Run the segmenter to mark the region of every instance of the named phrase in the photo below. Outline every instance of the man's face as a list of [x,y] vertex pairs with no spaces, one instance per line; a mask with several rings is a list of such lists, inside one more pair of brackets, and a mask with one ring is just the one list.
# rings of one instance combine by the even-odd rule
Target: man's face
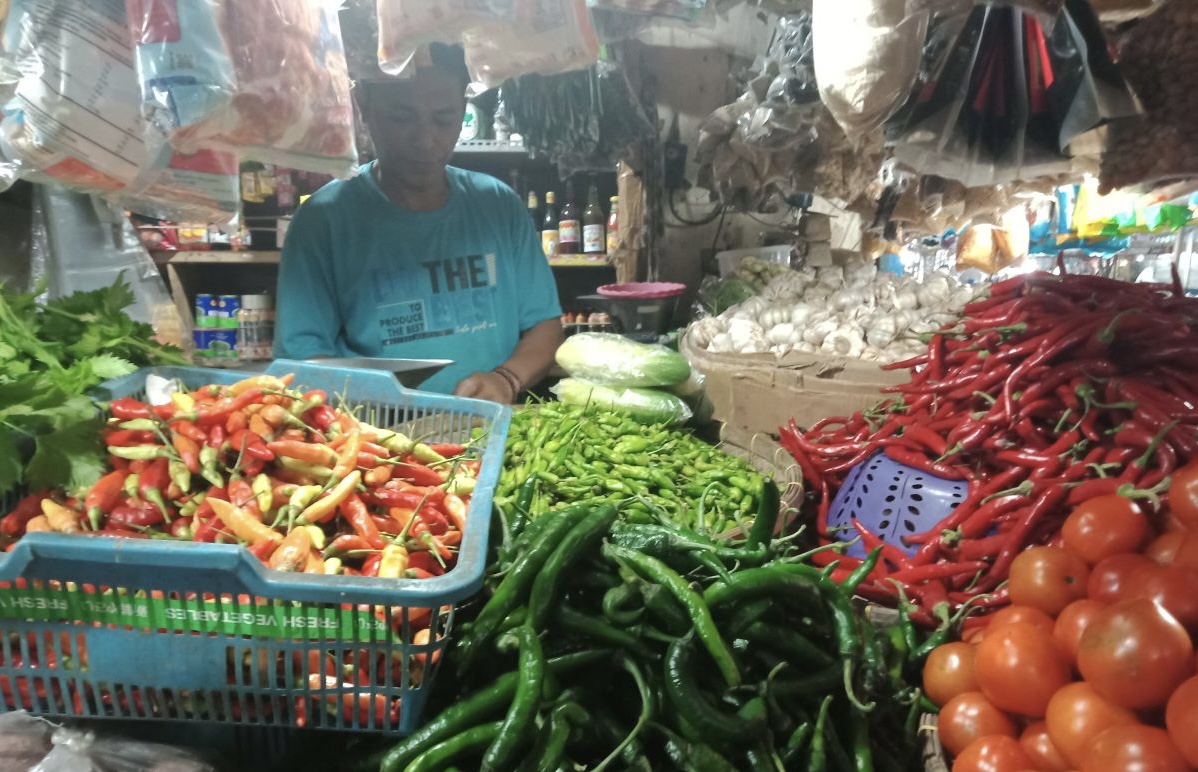
[[365,116],[384,173],[401,177],[414,183],[431,182],[439,177],[451,159],[461,130],[461,124],[466,104],[463,84],[451,75],[435,70],[422,70],[409,80],[398,80],[381,87],[373,85],[367,101]]

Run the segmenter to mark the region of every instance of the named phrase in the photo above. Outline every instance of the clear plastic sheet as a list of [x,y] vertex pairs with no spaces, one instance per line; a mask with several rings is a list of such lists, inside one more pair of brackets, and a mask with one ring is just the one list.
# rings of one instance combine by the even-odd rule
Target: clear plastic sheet
[[553,74],[585,68],[598,60],[599,40],[584,0],[496,0],[482,4],[468,0],[378,0],[379,68],[387,74],[402,75],[423,47],[432,42],[463,44],[473,79],[488,88],[497,87],[510,78],[528,74]]
[[1074,156],[1088,146],[1091,131],[1114,119],[1137,113],[1139,106],[1110,57],[1102,29],[1086,0],[1066,0],[1052,24],[1046,22],[1043,14],[1058,4],[1010,4],[979,5],[934,17],[924,44],[920,72],[906,104],[887,124],[895,159],[912,170],[957,180],[969,187],[1011,183],[1069,173],[1079,168]]
[[82,5],[71,0],[14,0],[5,37],[5,48],[22,75],[0,125],[0,153],[10,173],[35,182],[65,185],[82,191],[107,195],[151,215],[179,219],[227,221],[237,209],[238,191],[235,157],[177,156],[168,148],[150,149],[143,140],[144,131],[123,0],[97,0]]
[[[40,186],[35,190],[33,205],[33,252],[36,277],[47,282],[49,299],[110,286],[121,276],[131,285],[136,301],[127,311],[135,321],[148,323],[166,332],[178,315],[159,270],[141,243],[129,220],[99,199],[58,187]],[[80,244],[88,244],[88,249],[79,249]]]
[[666,16],[689,21],[695,21],[708,5],[708,0],[594,0],[593,5],[597,8],[620,11],[625,13]]
[[140,97],[150,123],[150,144],[169,145],[181,151],[236,150],[243,158],[342,178],[352,175],[357,165],[350,84],[338,17],[338,3],[331,0],[271,0],[267,2],[226,2],[222,0],[192,0],[168,3],[129,0],[130,22],[134,34]]

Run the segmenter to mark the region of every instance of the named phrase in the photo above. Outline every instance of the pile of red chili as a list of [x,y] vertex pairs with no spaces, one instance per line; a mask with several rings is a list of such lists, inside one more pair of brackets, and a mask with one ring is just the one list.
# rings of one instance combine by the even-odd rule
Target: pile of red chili
[[[1176,277],[1172,285],[1131,284],[1094,276],[1031,274],[993,284],[989,297],[967,306],[962,324],[933,336],[926,353],[890,368],[911,370],[911,382],[889,390],[899,396],[849,418],[827,419],[802,432],[793,422],[781,430],[782,442],[802,467],[809,490],[808,505],[824,540],[836,538],[827,529],[827,510],[849,470],[879,450],[899,462],[945,478],[969,481],[968,497],[931,530],[904,538],[920,547],[912,558],[892,545],[885,545],[882,562],[862,590],[876,597],[894,597],[901,590],[929,611],[940,604],[998,605],[1006,601],[1005,581],[1012,561],[1026,546],[1053,541],[1072,506],[1095,496],[1116,493],[1157,505],[1174,469],[1198,455],[1198,300],[1186,298]],[[850,571],[858,562],[846,556],[823,552],[821,561],[839,561],[838,572]],[[868,550],[883,542],[860,522],[854,525]]]
[[359,421],[350,412],[332,407],[325,392],[291,390],[291,377],[257,376],[230,386],[210,386],[174,394],[170,403],[156,406],[126,397],[108,405],[111,418],[101,437],[107,446],[111,471],[79,496],[48,492],[30,496],[0,520],[0,544],[8,548],[26,533],[40,531],[137,538],[240,543],[274,570],[403,578],[425,578],[441,575],[454,565],[479,464],[461,445],[431,445]]

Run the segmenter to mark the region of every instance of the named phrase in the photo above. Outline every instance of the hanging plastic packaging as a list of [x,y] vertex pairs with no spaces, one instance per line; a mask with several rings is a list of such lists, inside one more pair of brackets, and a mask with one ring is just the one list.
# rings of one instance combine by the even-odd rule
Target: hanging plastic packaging
[[218,154],[178,155],[165,147],[152,150],[146,146],[123,0],[98,0],[82,4],[66,0],[13,0],[4,44],[22,73],[14,98],[7,103],[0,129],[0,154],[19,176],[36,182],[62,185],[85,192],[102,194],[143,214],[174,219],[227,222],[238,209],[237,158]]
[[708,0],[592,0],[591,5],[596,8],[636,14],[666,16],[691,21],[696,20],[708,4]]
[[518,0],[514,22],[490,28],[477,28],[467,31],[463,38],[467,62],[475,80],[488,88],[498,87],[508,79],[527,74],[552,74],[587,68],[598,61],[600,44],[584,0]]
[[823,102],[849,137],[854,138],[878,128],[898,109],[913,86],[919,67],[921,46],[927,34],[929,15],[926,11],[908,12],[909,0],[815,0],[813,11],[815,70]]
[[235,150],[245,159],[339,177],[352,176],[357,166],[350,84],[335,2],[328,0],[272,0],[268,2],[238,2],[234,0],[127,0],[135,44],[141,99],[151,125],[151,143],[171,145],[180,151]]
[[387,74],[402,76],[423,47],[433,42],[463,45],[473,79],[488,88],[497,87],[509,78],[527,74],[553,74],[584,68],[598,61],[599,41],[584,0],[494,0],[482,4],[468,0],[378,0],[379,44],[379,68]]

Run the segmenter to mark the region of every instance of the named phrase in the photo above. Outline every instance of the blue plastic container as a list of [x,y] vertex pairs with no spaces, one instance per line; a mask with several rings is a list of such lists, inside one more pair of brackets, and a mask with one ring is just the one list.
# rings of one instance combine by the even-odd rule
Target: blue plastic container
[[[34,533],[20,540],[0,561],[0,711],[23,709],[46,717],[198,721],[264,727],[302,727],[405,734],[416,728],[452,631],[454,605],[479,590],[484,574],[493,492],[499,478],[511,409],[495,404],[403,389],[390,373],[277,361],[266,371],[273,375],[296,374],[296,388],[321,388],[360,408],[359,419],[381,427],[418,426],[419,435],[431,442],[468,442],[472,429],[483,429],[481,466],[455,568],[444,576],[417,581],[273,572],[240,546]],[[97,399],[142,396],[150,372],[191,386],[240,381],[243,373],[197,368],[154,368],[103,385]],[[342,676],[325,682],[324,675],[353,657],[368,685],[344,686]],[[410,625],[417,616],[431,616],[427,641],[414,641]],[[7,512],[13,501],[0,503],[0,512]]]

